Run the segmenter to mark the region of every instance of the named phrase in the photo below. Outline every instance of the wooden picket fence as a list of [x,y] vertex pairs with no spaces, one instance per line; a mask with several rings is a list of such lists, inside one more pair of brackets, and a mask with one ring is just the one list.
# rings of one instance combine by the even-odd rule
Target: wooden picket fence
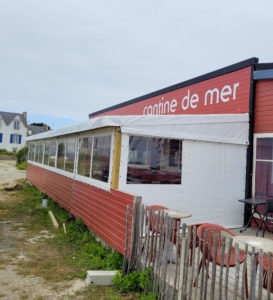
[[[263,270],[263,262],[264,254],[262,250],[251,248],[246,244],[244,252],[240,251],[238,243],[233,243],[233,237],[222,235],[221,240],[221,248],[217,247],[218,235],[214,235],[208,241],[208,231],[206,230],[200,243],[198,239],[196,227],[176,222],[163,211],[154,212],[149,209],[145,209],[144,205],[135,201],[133,209],[131,235],[129,239],[129,205],[127,209],[127,223],[126,246],[122,274],[137,270],[145,270],[150,267],[151,273],[150,282],[146,292],[156,293],[159,299],[205,299],[222,299],[226,300],[235,299],[270,299],[271,295],[272,265],[272,253],[268,253],[269,261],[268,273]],[[230,264],[232,255],[235,256],[235,264]],[[212,253],[212,259],[207,259],[208,253]],[[226,256],[226,266],[223,265]]]

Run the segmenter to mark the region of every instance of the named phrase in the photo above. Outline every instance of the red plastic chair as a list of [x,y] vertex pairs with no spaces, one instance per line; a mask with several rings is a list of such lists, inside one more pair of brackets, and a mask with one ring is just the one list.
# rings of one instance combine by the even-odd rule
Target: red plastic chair
[[[170,209],[164,206],[156,205],[150,205],[152,206],[147,206],[147,209],[151,209],[150,229],[150,230],[152,233],[152,250],[154,246],[154,242],[155,234],[159,234],[160,232],[160,223],[158,227],[159,228],[156,228],[157,220],[158,215],[154,213],[156,212],[154,211],[164,210],[168,210]],[[151,262],[153,258],[152,253],[150,258]],[[155,218],[152,217],[155,215]],[[153,220],[154,218],[154,222],[153,224]],[[150,252],[153,253],[153,251]],[[158,221],[160,222],[160,220]]]
[[[268,286],[268,273],[269,263],[268,256],[269,255],[265,254],[263,256],[263,286],[266,290]],[[272,294],[273,292],[273,276],[272,274],[271,280],[271,286],[270,290]],[[273,274],[273,256],[271,257],[272,261],[272,272]],[[257,258],[257,262],[259,263],[259,255]],[[273,238],[272,239],[273,241]]]
[[[150,229],[154,234],[156,231],[156,226],[155,224],[155,228],[153,228],[153,216],[155,211],[164,210],[168,210],[170,209],[164,206],[156,205],[150,205],[152,206],[147,206],[147,209],[151,209],[151,214],[150,225]],[[154,224],[158,223],[157,222],[157,216],[155,213],[155,222]]]
[[[191,252],[190,257],[190,266],[192,265],[193,251],[194,251],[193,246],[194,242],[193,244],[193,227],[195,226],[197,231],[199,226],[203,224],[204,223],[194,224],[190,225],[192,226],[192,231],[190,233],[190,248]],[[199,239],[196,233],[196,242],[195,247],[196,249],[199,245]],[[179,256],[180,258],[181,248],[181,240],[179,240]]]
[[[217,234],[218,238],[216,256],[216,265],[220,266],[221,258],[221,251],[222,231],[228,234],[231,236],[235,236],[235,234],[226,228],[219,225],[206,223],[199,226],[197,230],[197,235],[201,244],[201,250],[206,259],[205,264],[206,266],[207,261],[213,262],[213,239],[215,234]],[[229,267],[234,267],[236,264],[235,248],[232,248],[230,258]],[[244,261],[245,255],[244,251],[240,250],[239,253],[239,262],[240,264]],[[204,240],[205,230],[208,230],[206,243],[205,248],[205,253],[203,253],[203,246]],[[246,273],[245,280],[246,294],[246,298],[248,298],[248,290],[247,271]],[[224,261],[223,266],[226,267],[227,265],[228,254],[226,252],[224,255]],[[202,265],[202,258],[199,265],[199,273]],[[209,246],[211,240],[212,246],[209,254]]]

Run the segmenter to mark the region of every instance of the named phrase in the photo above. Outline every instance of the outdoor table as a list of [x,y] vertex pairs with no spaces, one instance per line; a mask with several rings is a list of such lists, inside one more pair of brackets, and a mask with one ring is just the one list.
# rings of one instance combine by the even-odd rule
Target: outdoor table
[[[193,215],[186,211],[172,210],[163,210],[171,219],[175,219],[175,223],[176,223],[175,227],[174,238],[174,245],[176,242],[176,236],[177,224],[181,219],[188,218],[192,216]],[[172,255],[172,249],[173,245],[172,241],[172,237],[169,245],[168,258],[169,261],[176,261],[176,257]],[[155,214],[158,214],[159,212],[160,211],[155,211]]]
[[248,249],[249,254],[253,253],[252,252],[252,247],[255,247],[256,253],[259,253],[259,249],[261,249],[265,252],[273,252],[273,240],[261,237],[244,235],[238,235],[233,237],[233,244],[238,243],[239,247],[239,249],[244,251],[245,250],[245,246],[246,242],[250,247]]
[[[258,228],[256,235],[257,236],[260,230],[262,223],[264,226],[264,220],[257,209],[259,205],[264,205],[266,204],[266,200],[264,199],[252,198],[248,198],[250,199],[242,199],[238,201],[247,204],[247,208],[250,213],[251,214],[248,222],[244,228],[245,229],[240,230],[240,232],[246,231],[248,227],[252,220],[253,218]],[[259,215],[261,222],[260,226],[253,215],[256,213]]]
[[163,210],[165,214],[166,213],[171,219],[181,219],[188,218],[192,216],[193,215],[186,211],[172,210]]

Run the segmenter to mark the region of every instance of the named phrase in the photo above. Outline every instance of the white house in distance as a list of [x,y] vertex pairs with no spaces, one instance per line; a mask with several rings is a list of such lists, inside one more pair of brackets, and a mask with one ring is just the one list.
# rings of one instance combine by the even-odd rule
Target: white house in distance
[[17,152],[26,145],[25,138],[28,136],[46,131],[47,129],[42,127],[27,125],[27,112],[19,113],[4,112],[0,111],[0,149],[4,149],[8,151]]

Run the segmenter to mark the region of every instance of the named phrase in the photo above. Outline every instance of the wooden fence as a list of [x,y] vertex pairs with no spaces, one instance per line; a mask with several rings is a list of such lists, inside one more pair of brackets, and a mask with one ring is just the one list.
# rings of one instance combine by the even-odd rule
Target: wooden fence
[[[130,244],[128,246],[128,220],[127,224],[127,235],[123,269],[123,275],[136,269],[141,270],[151,269],[150,282],[146,292],[157,293],[159,299],[222,299],[226,300],[235,299],[270,299],[272,290],[272,253],[264,254],[262,250],[252,248],[247,245],[234,244],[231,236],[222,232],[221,237],[206,230],[202,232],[194,226],[188,226],[172,219],[163,211],[155,212],[145,208],[140,202],[134,202]],[[265,260],[268,264],[268,271],[263,269]],[[127,221],[129,218],[129,205],[127,211]]]

